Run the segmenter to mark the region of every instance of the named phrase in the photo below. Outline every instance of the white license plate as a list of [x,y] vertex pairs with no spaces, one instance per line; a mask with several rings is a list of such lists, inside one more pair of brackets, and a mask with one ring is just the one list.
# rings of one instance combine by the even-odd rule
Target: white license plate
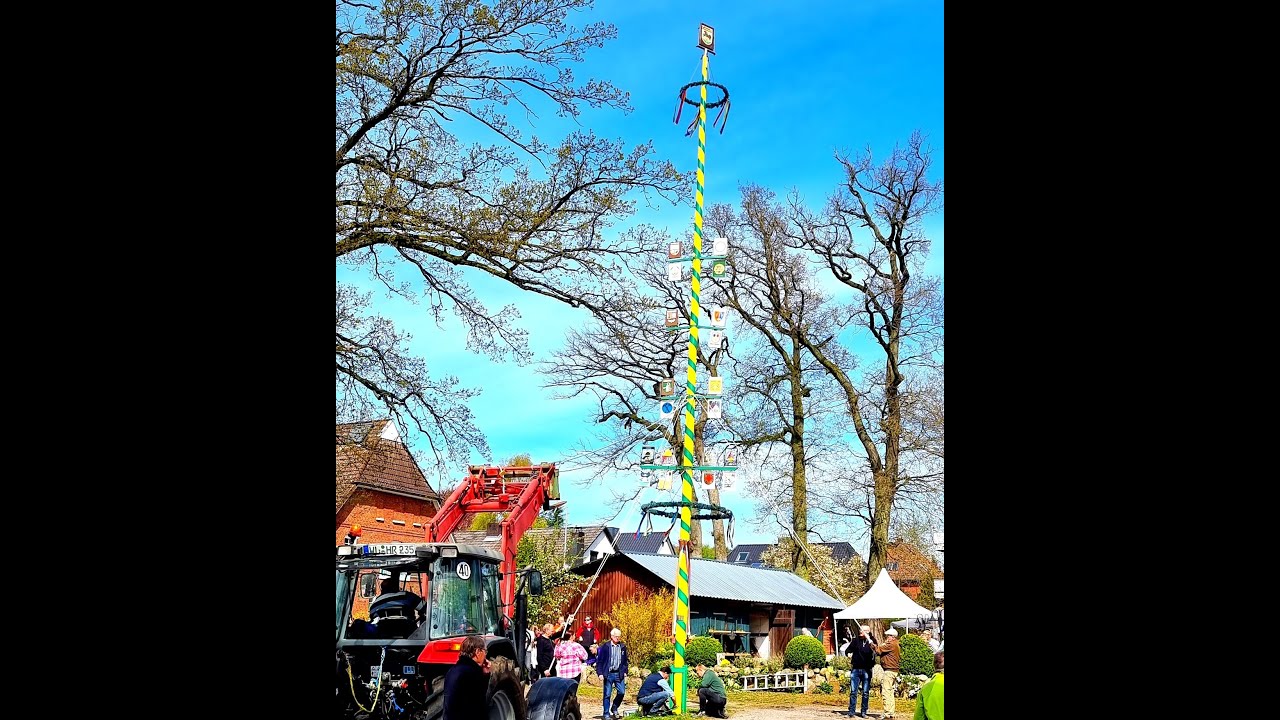
[[376,544],[367,546],[367,554],[374,555],[406,555],[413,556],[416,552],[416,546],[407,544]]

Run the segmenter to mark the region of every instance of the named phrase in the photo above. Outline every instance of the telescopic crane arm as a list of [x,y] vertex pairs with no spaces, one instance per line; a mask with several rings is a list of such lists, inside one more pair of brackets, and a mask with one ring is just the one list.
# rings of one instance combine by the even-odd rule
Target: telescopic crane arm
[[558,471],[552,462],[528,467],[470,466],[468,476],[451,492],[426,528],[427,542],[445,542],[467,517],[475,513],[486,512],[504,513],[504,520],[500,523],[501,553],[500,599],[503,605],[509,608],[514,605],[517,573],[516,551],[520,539],[536,520],[539,512],[560,506],[558,486]]

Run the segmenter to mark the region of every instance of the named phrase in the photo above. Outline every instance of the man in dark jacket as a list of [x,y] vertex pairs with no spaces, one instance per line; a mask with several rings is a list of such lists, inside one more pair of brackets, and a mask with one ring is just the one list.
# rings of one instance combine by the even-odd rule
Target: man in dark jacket
[[485,708],[488,683],[488,663],[486,658],[485,637],[478,635],[468,635],[462,642],[457,663],[446,673],[444,684],[443,720],[470,720],[478,715],[478,709]]
[[670,665],[663,665],[653,672],[644,680],[640,689],[637,694],[637,701],[640,706],[640,712],[645,715],[658,714],[666,714],[667,704],[673,697],[673,692],[663,687],[670,674]]
[[[625,684],[628,667],[628,658],[626,645],[621,642],[621,630],[615,627],[610,632],[610,642],[601,645],[597,652],[596,673],[604,679],[603,686],[604,720],[619,720],[618,710],[621,706],[625,690]],[[610,711],[610,694],[612,688],[616,688],[616,694]]]
[[537,665],[537,675],[534,679],[534,682],[542,677],[549,676],[552,663],[554,659],[555,646],[549,635],[552,629],[551,624],[546,624],[542,627],[536,629]]
[[[871,676],[874,664],[875,650],[870,639],[870,626],[862,625],[858,636],[853,639],[846,648],[845,653],[850,658],[851,666],[851,681],[848,717],[867,717]],[[856,699],[860,690],[862,694],[861,713],[856,712]]]

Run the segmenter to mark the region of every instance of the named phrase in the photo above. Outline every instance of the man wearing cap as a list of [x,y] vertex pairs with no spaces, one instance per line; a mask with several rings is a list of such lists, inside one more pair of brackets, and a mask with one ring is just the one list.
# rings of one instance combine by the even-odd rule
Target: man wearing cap
[[884,708],[883,718],[894,718],[895,696],[894,691],[895,683],[900,667],[900,647],[898,642],[896,629],[890,627],[885,632],[885,642],[876,646],[876,651],[880,657],[880,662],[882,669],[882,685],[881,689]]

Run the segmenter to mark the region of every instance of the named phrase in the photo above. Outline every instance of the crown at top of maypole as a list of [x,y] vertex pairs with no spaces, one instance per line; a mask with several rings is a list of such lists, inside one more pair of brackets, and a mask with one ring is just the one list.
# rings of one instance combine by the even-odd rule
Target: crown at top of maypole
[[[708,109],[720,107],[720,112],[712,123],[713,129],[719,122],[721,135],[726,125],[730,106],[729,90],[723,85],[706,79],[689,83],[681,87],[678,94],[679,98],[673,122],[679,124],[684,104],[688,104],[697,107],[701,105]],[[712,26],[702,23],[700,27],[697,46],[704,51],[704,64],[706,60],[705,53],[715,54],[715,32]],[[701,95],[696,99],[688,98],[688,90],[704,86],[715,88],[722,93],[721,97],[708,103]],[[697,126],[698,118],[696,115],[684,134],[689,137]]]

